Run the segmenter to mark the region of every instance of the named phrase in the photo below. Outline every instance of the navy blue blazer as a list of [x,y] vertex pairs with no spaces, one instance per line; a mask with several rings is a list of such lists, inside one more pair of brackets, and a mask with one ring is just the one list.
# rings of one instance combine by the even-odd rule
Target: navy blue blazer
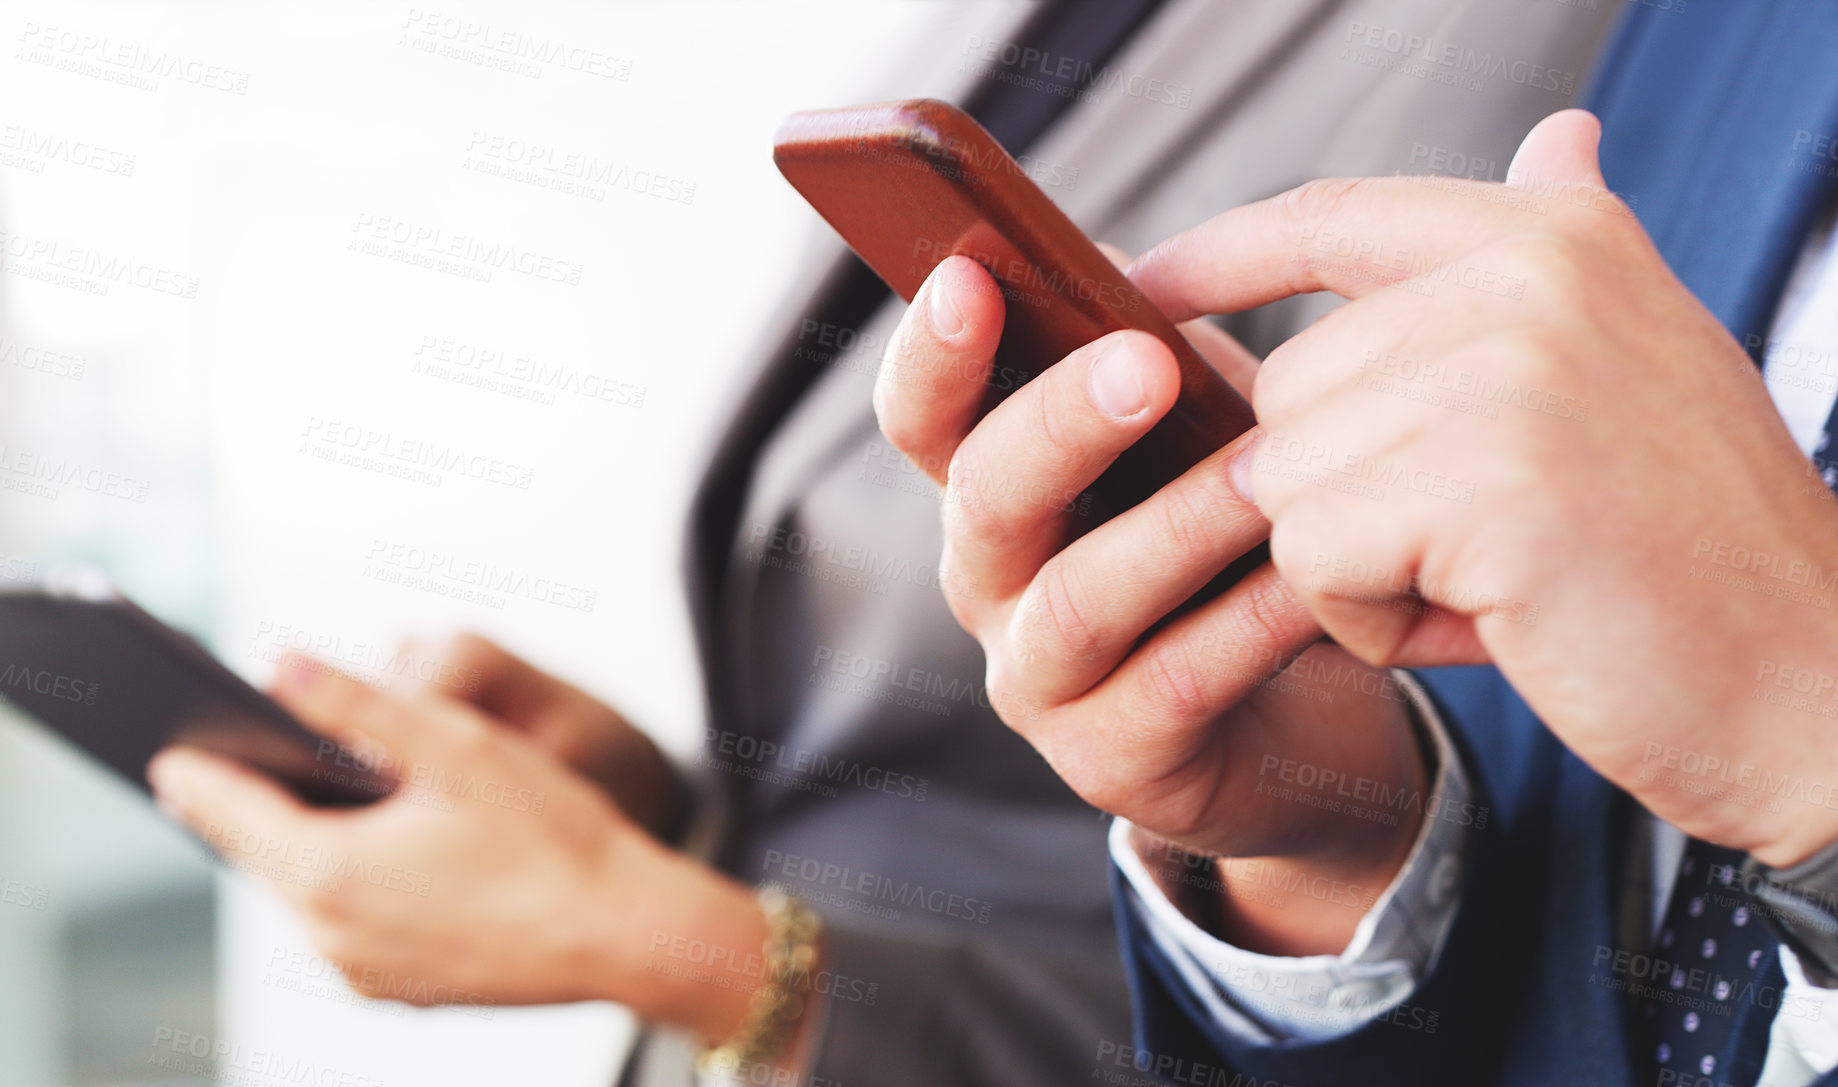
[[[1322,1042],[1247,1046],[1217,1027],[1183,986],[1171,965],[1127,910],[1118,911],[1144,1065],[1184,1084],[1320,1087],[1327,1085],[1630,1085],[1637,1082],[1630,1006],[1603,954],[1616,948],[1630,799],[1567,752],[1492,668],[1430,670],[1422,674],[1463,749],[1488,820],[1465,872],[1462,906],[1439,960],[1404,1008],[1348,1034]],[[1675,271],[1757,357],[1792,263],[1830,196],[1838,164],[1818,151],[1838,135],[1838,4],[1828,0],[1624,0],[1632,6],[1600,66],[1589,101],[1604,123],[1603,168],[1611,186],[1627,197]],[[1742,1008],[1744,1034],[1765,1041],[1783,979],[1772,955]],[[1838,1072],[1817,1082],[1838,1087]]]

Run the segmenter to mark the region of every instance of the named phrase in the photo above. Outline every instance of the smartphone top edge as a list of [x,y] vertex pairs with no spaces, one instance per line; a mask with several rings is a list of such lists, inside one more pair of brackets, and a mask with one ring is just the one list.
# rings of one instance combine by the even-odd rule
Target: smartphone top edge
[[896,141],[922,150],[935,151],[947,149],[954,139],[962,139],[966,129],[980,130],[978,123],[953,104],[937,99],[924,98],[879,102],[846,107],[800,111],[787,116],[774,134],[774,159],[797,155],[800,150],[830,144],[839,139],[868,139],[877,142]]

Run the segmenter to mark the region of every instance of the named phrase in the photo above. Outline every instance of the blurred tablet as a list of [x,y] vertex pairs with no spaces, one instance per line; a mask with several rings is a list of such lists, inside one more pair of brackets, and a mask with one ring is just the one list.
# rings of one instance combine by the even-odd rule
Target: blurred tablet
[[98,575],[77,573],[54,575],[40,581],[0,587],[0,697],[140,787],[147,790],[146,766],[155,753],[169,744],[187,744],[240,761],[286,785],[304,801],[323,806],[350,806],[373,802],[392,791],[393,783],[361,766],[351,753],[311,732],[283,708],[211,657],[195,640],[168,627],[111,589]]

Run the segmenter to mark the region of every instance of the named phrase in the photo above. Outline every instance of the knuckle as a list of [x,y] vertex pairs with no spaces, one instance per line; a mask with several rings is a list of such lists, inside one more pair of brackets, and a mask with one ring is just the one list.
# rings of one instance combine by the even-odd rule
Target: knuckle
[[1512,234],[1478,250],[1473,259],[1486,271],[1506,271],[1538,289],[1540,293],[1553,295],[1560,301],[1588,301],[1593,297],[1591,268],[1597,262],[1582,239],[1556,228],[1541,228]]
[[1185,569],[1205,563],[1212,555],[1218,535],[1217,519],[1213,508],[1190,489],[1177,485],[1165,488],[1154,500],[1157,519],[1155,529],[1159,542],[1158,548],[1168,569]]
[[1109,643],[1109,633],[1091,618],[1088,596],[1075,569],[1060,556],[1047,563],[1016,609],[1014,642],[1024,660],[1052,656],[1078,661],[1088,660],[1103,653]]
[[985,475],[972,457],[961,452],[953,456],[947,468],[942,513],[945,538],[953,541],[986,540],[1000,536],[1005,526],[1004,520],[989,494]]
[[1151,650],[1145,657],[1141,673],[1144,696],[1151,705],[1158,706],[1177,719],[1194,720],[1211,716],[1217,708],[1198,660],[1192,652],[1177,643],[1170,643]]
[[1242,640],[1249,644],[1280,646],[1294,641],[1297,635],[1298,619],[1302,612],[1296,597],[1282,578],[1252,579],[1246,583],[1244,594],[1231,610],[1233,620]]
[[1353,196],[1367,184],[1367,178],[1323,178],[1312,180],[1289,190],[1281,195],[1281,208],[1286,217],[1298,223],[1317,223],[1334,220],[1341,216]]
[[1493,373],[1510,376],[1520,382],[1540,385],[1561,379],[1567,368],[1565,363],[1569,350],[1559,332],[1535,325],[1525,325],[1502,330],[1491,335],[1476,345],[1485,367]]

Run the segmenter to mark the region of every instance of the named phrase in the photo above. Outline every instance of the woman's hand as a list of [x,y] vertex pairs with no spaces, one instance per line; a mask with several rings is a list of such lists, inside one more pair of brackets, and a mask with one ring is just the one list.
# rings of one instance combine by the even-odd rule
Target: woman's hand
[[183,747],[163,751],[148,768],[161,804],[203,837],[232,867],[268,881],[302,918],[318,950],[341,967],[359,992],[418,1003],[538,1003],[605,998],[718,1041],[742,1023],[750,991],[761,982],[759,959],[767,927],[750,889],[662,846],[590,781],[574,773],[524,733],[466,703],[432,691],[408,697],[384,693],[304,658],[284,659],[273,695],[308,727],[351,748],[362,762],[393,772],[400,788],[367,808],[327,810],[308,807],[276,783],[236,763]]
[[688,816],[693,797],[685,782],[651,739],[612,708],[573,685],[547,673],[477,634],[461,633],[413,655],[439,665],[432,680],[413,680],[403,693],[443,693],[472,704],[494,721],[518,730],[545,751],[599,784],[626,814],[662,842],[675,840]]

